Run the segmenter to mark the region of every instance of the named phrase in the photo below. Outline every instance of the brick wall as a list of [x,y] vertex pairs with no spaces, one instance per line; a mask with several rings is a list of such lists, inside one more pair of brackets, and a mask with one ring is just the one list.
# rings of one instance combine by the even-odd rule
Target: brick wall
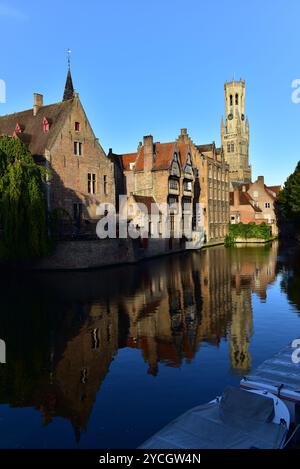
[[[78,97],[75,97],[71,112],[67,118],[48,155],[47,155],[52,173],[50,185],[50,199],[51,209],[61,207],[67,210],[72,217],[73,215],[73,207],[74,203],[81,203],[83,207],[83,218],[97,218],[97,206],[101,203],[115,203],[114,165],[106,156],[94,134],[83,108]],[[95,174],[96,180],[95,193],[91,195],[88,191],[88,173]],[[82,146],[82,156],[74,155],[74,142],[81,142]],[[80,126],[80,131],[75,131],[75,122],[79,122]]]

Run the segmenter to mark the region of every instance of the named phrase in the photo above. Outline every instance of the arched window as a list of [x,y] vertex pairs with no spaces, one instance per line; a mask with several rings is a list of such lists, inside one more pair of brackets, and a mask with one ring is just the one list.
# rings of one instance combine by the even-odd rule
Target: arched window
[[239,103],[239,97],[237,93],[236,92],[235,99],[235,104],[238,105]]
[[230,106],[234,105],[233,104],[233,97],[234,96],[230,95]]

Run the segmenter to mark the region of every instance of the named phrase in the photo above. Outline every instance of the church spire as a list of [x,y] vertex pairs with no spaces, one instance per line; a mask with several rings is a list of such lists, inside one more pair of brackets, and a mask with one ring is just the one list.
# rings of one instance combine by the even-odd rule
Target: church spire
[[68,70],[67,77],[65,85],[64,93],[63,97],[63,101],[65,101],[73,98],[74,94],[74,90],[71,73],[70,66],[70,62],[71,50],[69,49],[67,50],[68,66]]

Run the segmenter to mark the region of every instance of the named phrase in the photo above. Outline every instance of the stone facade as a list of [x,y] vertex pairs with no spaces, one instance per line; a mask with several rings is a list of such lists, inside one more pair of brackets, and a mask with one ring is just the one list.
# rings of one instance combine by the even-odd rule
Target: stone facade
[[[82,210],[82,219],[98,219],[97,208],[100,203],[115,203],[114,182],[114,167],[112,162],[108,159],[94,134],[77,94],[72,101],[72,105],[69,114],[66,118],[59,135],[47,152],[47,159],[53,174],[50,183],[50,208],[60,207],[65,209],[76,219],[76,210]],[[81,155],[74,155],[74,147],[76,143],[81,144]],[[74,127],[79,124],[79,130]]]
[[245,118],[245,81],[241,80],[239,81],[226,82],[224,86],[225,102],[225,124],[223,118],[221,124],[221,142],[225,160],[229,164],[231,181],[246,182],[251,182],[251,167],[249,164],[249,123],[247,118]]
[[50,211],[57,208],[65,210],[78,225],[85,219],[90,221],[99,218],[97,208],[100,203],[115,203],[114,164],[106,155],[94,133],[86,115],[78,94],[74,92],[70,70],[68,70],[68,74],[63,101],[49,105],[44,105],[42,95],[35,93],[34,98],[33,108],[6,116],[0,117],[0,135],[9,135],[20,139],[28,148],[37,163],[45,165],[50,173],[46,187],[48,207]]
[[123,169],[124,180],[122,186],[125,193],[146,196],[153,196],[158,204],[174,202],[178,202],[181,207],[184,201],[191,203],[193,207],[192,220],[194,230],[203,231],[207,242],[222,242],[228,232],[229,218],[229,168],[224,159],[222,150],[217,148],[214,143],[206,145],[195,145],[188,134],[187,129],[182,129],[177,141],[163,144],[153,142],[153,136],[144,136],[144,143],[140,144],[136,153],[117,155],[110,153],[110,157],[121,161],[121,165]]
[[[171,234],[171,238],[175,238],[174,233],[176,228],[175,225],[180,218],[175,215],[183,213],[184,205],[189,207],[190,223],[193,228],[197,229],[196,205],[199,201],[200,190],[199,189],[199,181],[191,150],[189,143],[177,142],[162,143],[158,142],[154,143],[152,135],[144,137],[143,144],[140,144],[136,153],[117,155],[110,153],[110,156],[121,160],[123,169],[125,193],[129,196],[133,195],[141,197],[152,197],[154,202],[160,206],[164,204],[168,207],[168,214]],[[173,208],[177,204],[178,211]],[[175,244],[181,240],[173,240]]]

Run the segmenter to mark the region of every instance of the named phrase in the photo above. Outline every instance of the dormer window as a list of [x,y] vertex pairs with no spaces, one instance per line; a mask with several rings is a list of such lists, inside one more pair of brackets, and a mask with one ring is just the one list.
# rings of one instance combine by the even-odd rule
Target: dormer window
[[78,122],[76,121],[74,125],[74,128],[76,132],[80,132],[80,122]]
[[186,161],[185,169],[185,173],[191,175],[192,175],[193,171],[192,170],[192,165],[191,156],[192,155],[188,154],[187,163]]
[[43,121],[43,125],[42,123],[43,128],[43,132],[49,132],[49,123],[48,121],[44,116]]
[[20,125],[17,123],[15,129],[15,133],[18,134],[22,133],[22,129]]
[[179,154],[175,153],[174,152],[173,159],[171,167],[171,175],[173,175],[179,177],[180,177],[180,168],[179,164],[178,155]]

